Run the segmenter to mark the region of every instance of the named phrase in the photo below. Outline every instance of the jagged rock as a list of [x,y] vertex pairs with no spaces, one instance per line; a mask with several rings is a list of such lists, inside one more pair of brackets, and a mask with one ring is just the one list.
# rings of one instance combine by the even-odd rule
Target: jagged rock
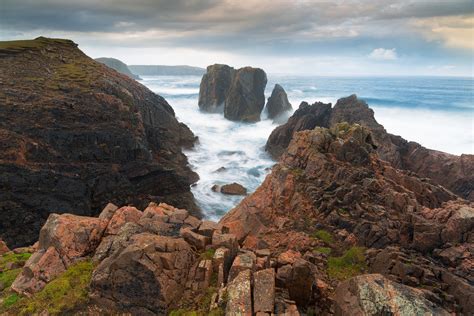
[[105,233],[108,235],[115,235],[124,224],[130,222],[138,222],[143,214],[143,213],[134,207],[129,206],[125,206],[115,211],[112,217],[109,222]]
[[254,273],[254,287],[253,291],[254,305],[254,313],[268,313],[272,314],[274,312],[275,294],[275,270],[271,268],[269,269],[261,270]]
[[78,216],[70,214],[51,214],[40,232],[38,249],[25,264],[21,272],[12,285],[12,289],[17,292],[23,294],[29,294],[34,293],[40,290],[52,279],[78,260],[92,254],[99,244],[107,226],[107,221],[102,219],[96,218]]
[[271,95],[268,99],[266,106],[266,110],[270,119],[275,119],[280,116],[293,109],[289,101],[286,93],[284,89],[278,84],[276,84],[273,90]]
[[112,203],[108,203],[104,209],[103,209],[99,215],[99,218],[102,219],[109,221],[111,221],[110,220],[118,209],[118,207]]
[[218,286],[226,282],[230,268],[234,258],[230,250],[224,247],[219,247],[221,248],[216,249],[215,253],[214,253],[212,261],[213,265],[213,270],[218,273]]
[[91,299],[98,305],[121,311],[128,311],[134,314],[148,314],[153,313],[166,314],[168,307],[182,295],[188,272],[194,260],[194,255],[189,245],[182,239],[144,233],[133,236],[129,245],[121,251],[117,251],[111,256],[105,259],[98,265],[93,274],[91,284]]
[[253,122],[260,120],[260,114],[264,106],[265,101],[264,92],[267,81],[266,73],[260,68],[245,67],[237,70],[229,66],[216,64],[207,67],[207,72],[203,77],[200,84],[199,105],[200,109],[209,112],[213,112],[224,111],[224,116],[229,120]]
[[276,128],[271,134],[266,145],[266,149],[275,159],[279,158],[287,147],[294,134],[299,131],[313,129],[318,126],[328,128],[342,122],[355,123],[365,126],[371,130],[374,142],[377,146],[377,151],[381,159],[389,162],[396,168],[415,172],[421,176],[431,178],[434,182],[444,186],[460,196],[467,199],[474,200],[474,175],[474,155],[464,155],[458,156],[428,149],[414,142],[409,142],[400,137],[389,133],[375,120],[374,113],[363,100],[358,99],[355,94],[348,97],[339,99],[332,110],[330,104],[315,103],[311,107],[303,101],[300,107],[286,123]]
[[213,247],[224,247],[228,248],[231,252],[232,254],[236,254],[239,246],[238,243],[236,236],[233,234],[225,234],[221,233],[218,231],[214,231],[212,238],[212,243]]
[[0,142],[2,146],[0,153],[0,186],[7,189],[0,191],[0,236],[11,248],[33,244],[49,213],[73,212],[79,215],[97,215],[109,201],[117,205],[133,204],[141,209],[152,200],[169,202],[198,214],[189,186],[197,180],[197,176],[189,167],[181,146],[191,146],[196,138],[187,126],[177,121],[173,110],[167,101],[140,84],[93,60],[80,51],[73,41],[39,38],[20,48],[16,42],[3,42],[0,54],[0,79],[2,83],[0,97]]
[[228,284],[227,289],[227,296],[226,315],[252,315],[252,304],[251,279],[252,275],[251,271],[247,269],[242,271]]
[[307,102],[302,102],[299,107],[289,119],[288,122],[274,129],[268,139],[265,148],[275,159],[279,158],[287,148],[294,134],[299,131],[313,129],[317,126],[327,127],[328,125],[331,109],[331,104],[326,104],[319,102],[317,102],[310,106]]
[[0,239],[0,256],[10,251],[10,250],[4,241]]
[[355,277],[339,285],[335,294],[335,315],[376,315],[385,314],[408,315],[449,315],[448,312],[425,298],[422,291],[399,284],[391,281],[379,274],[369,274]]
[[207,66],[207,71],[202,78],[200,85],[199,99],[198,103],[201,110],[208,112],[217,112],[223,111],[224,106],[229,90],[231,86],[235,71],[235,69],[226,65],[218,64]]

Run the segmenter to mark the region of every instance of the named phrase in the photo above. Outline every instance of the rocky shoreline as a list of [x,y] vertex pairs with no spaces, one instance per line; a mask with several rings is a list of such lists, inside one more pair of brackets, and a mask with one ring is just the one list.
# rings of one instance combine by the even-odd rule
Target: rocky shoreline
[[[456,156],[434,151],[386,132],[366,103],[353,95],[332,104],[303,102],[293,116],[271,133],[265,149],[278,161],[259,188],[217,222],[202,219],[188,187],[197,180],[180,148],[193,145],[196,138],[186,125],[178,122],[168,102],[128,77],[88,58],[69,40],[40,39],[0,46],[1,81],[9,83],[1,90],[0,133],[4,145],[0,158],[0,315],[118,315],[454,315],[469,315],[474,309],[474,217],[473,190],[474,159],[472,155]],[[212,65],[202,79],[199,106],[204,111],[222,111],[227,119],[249,122],[259,121],[264,105],[265,71],[249,67],[237,69],[224,65]],[[292,109],[283,89],[276,86],[266,106],[273,118]],[[212,189],[225,194],[246,195],[247,190],[235,182]]]

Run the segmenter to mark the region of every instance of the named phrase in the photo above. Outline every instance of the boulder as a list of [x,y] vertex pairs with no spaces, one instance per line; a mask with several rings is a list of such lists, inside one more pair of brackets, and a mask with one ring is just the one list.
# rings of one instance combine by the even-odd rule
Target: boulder
[[278,84],[276,84],[273,90],[271,95],[268,99],[266,106],[266,110],[268,114],[268,118],[275,119],[292,110],[292,107],[289,101],[286,93],[284,89]]
[[267,80],[266,74],[262,69],[249,67],[245,67],[237,70],[235,74],[225,102],[224,113],[225,118],[235,121],[255,122],[260,120],[260,115],[264,107],[265,99],[264,93]]
[[215,64],[207,67],[207,71],[202,78],[200,85],[199,98],[198,105],[201,110],[207,112],[219,112],[223,111],[225,102],[234,77],[235,69],[227,65]]
[[252,302],[251,281],[252,274],[250,270],[243,270],[228,284],[227,289],[227,296],[226,315],[252,315]]
[[365,275],[357,276],[340,284],[337,288],[335,294],[335,314],[338,315],[440,315],[450,315],[449,313],[424,297],[423,291],[400,284],[391,281],[379,274],[367,274]]
[[194,254],[189,245],[183,239],[164,236],[160,236],[147,233],[142,233],[132,237],[128,246],[122,250],[117,251],[111,256],[103,260],[97,267],[92,276],[90,297],[94,303],[114,310],[127,311],[133,314],[167,314],[169,306],[181,297],[189,270],[194,262]]
[[4,241],[0,239],[0,256],[10,251],[10,250]]
[[203,250],[205,249],[207,245],[211,243],[211,238],[197,233],[193,232],[191,228],[184,228],[182,229],[181,230],[180,235],[191,245],[195,247],[195,248],[199,250]]
[[254,305],[254,312],[259,314],[259,312],[272,314],[274,313],[275,293],[275,270],[271,268],[269,269],[261,270],[254,273],[254,287],[253,291]]
[[247,193],[247,189],[241,185],[237,183],[234,182],[234,183],[222,185],[223,186],[215,185],[211,188],[213,192],[218,192],[229,195],[246,195]]
[[100,243],[108,222],[104,219],[78,216],[70,214],[51,214],[40,232],[38,249],[28,260],[24,265],[23,269],[14,282],[12,286],[13,290],[19,293],[31,294],[41,290],[47,283],[66,269],[71,265],[81,259],[92,254]]

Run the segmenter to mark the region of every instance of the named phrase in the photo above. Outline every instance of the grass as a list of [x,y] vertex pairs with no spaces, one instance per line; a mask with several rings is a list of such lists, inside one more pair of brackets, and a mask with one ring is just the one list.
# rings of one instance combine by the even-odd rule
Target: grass
[[213,257],[215,253],[215,249],[209,248],[211,249],[206,250],[200,254],[200,259],[203,260],[211,260]]
[[6,267],[9,262],[10,263],[19,264],[19,266],[23,266],[26,261],[28,260],[32,253],[23,253],[17,254],[10,252],[0,257],[0,268],[3,272],[0,272],[0,283],[2,283],[5,289],[9,288],[20,272],[21,272],[22,268],[8,269]]
[[333,238],[331,234],[328,232],[324,230],[320,229],[321,230],[316,230],[311,236],[314,238],[316,238],[326,243],[326,244],[330,244],[333,242]]
[[5,289],[11,286],[11,285],[14,281],[22,269],[21,268],[17,268],[17,269],[2,271],[4,272],[0,272],[0,283],[2,283]]
[[315,251],[328,255],[330,255],[332,251],[332,249],[328,247],[318,247],[314,249]]
[[339,257],[330,257],[328,260],[328,275],[332,278],[343,280],[347,279],[360,274],[367,268],[364,254],[365,248],[361,247],[352,247],[341,256]]
[[0,258],[0,268],[5,269],[6,264],[10,262],[15,263],[24,262],[28,260],[30,258],[31,254],[32,253],[22,253],[16,254],[12,252],[8,252],[10,253],[5,254],[1,257]]
[[12,312],[19,315],[30,315],[39,313],[43,311],[47,311],[49,315],[54,315],[63,314],[87,303],[88,299],[88,291],[93,269],[93,265],[91,261],[82,261],[68,268],[68,270],[46,285],[43,290],[37,293],[30,298],[11,299],[12,302],[9,307],[13,308]]
[[18,294],[14,293],[5,298],[3,302],[3,306],[4,308],[8,308],[15,304],[19,301],[20,297]]

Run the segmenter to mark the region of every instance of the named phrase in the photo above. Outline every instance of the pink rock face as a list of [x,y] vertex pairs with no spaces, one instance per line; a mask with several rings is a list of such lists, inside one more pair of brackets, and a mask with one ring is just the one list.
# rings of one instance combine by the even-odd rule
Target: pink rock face
[[0,256],[7,252],[11,251],[10,250],[4,241],[0,239]]
[[113,235],[117,234],[120,229],[125,223],[132,222],[138,222],[141,217],[143,213],[134,207],[130,206],[126,206],[116,210],[109,223],[106,230],[106,235]]
[[252,315],[252,304],[251,281],[251,270],[243,270],[238,274],[234,280],[230,282],[227,288],[228,298],[226,309],[226,315]]

